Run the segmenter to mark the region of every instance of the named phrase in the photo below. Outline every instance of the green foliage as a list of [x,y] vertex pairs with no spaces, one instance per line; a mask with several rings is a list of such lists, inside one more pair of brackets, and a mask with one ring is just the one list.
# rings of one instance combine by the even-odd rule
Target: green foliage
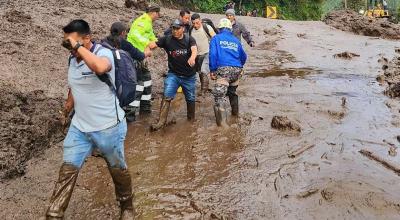
[[[258,9],[258,15],[261,16],[265,10],[265,6],[276,6],[278,9],[278,15],[280,19],[293,20],[320,20],[328,13],[333,10],[344,9],[344,0],[233,0],[236,4],[236,10],[238,11],[240,2],[243,10],[246,11],[250,11],[255,8]],[[212,13],[223,13],[224,6],[228,0],[164,0],[164,2],[169,2],[174,4],[188,7],[197,11]],[[347,4],[348,8],[357,11],[361,9],[365,9],[366,0],[347,0]],[[389,7],[395,14],[398,10],[400,13],[400,0],[388,0]]]
[[266,5],[273,6],[277,6],[278,8],[279,17],[283,19],[294,20],[320,20],[322,12],[321,8],[322,4],[321,5],[322,0],[266,0]]
[[[255,8],[258,9],[258,15],[261,16],[265,10],[266,6],[278,6],[278,14],[282,19],[297,20],[320,20],[322,12],[321,7],[323,0],[241,0],[243,10],[247,11],[251,11]],[[188,1],[190,8],[196,9],[202,12],[217,13],[223,13],[223,8],[228,0],[192,0]],[[239,8],[240,0],[235,0],[237,10]]]

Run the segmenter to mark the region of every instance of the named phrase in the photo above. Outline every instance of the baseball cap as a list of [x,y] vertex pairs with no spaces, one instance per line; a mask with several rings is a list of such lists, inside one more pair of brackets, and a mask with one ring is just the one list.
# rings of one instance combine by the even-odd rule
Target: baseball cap
[[176,19],[171,23],[171,27],[180,27],[184,26],[184,25],[180,19]]

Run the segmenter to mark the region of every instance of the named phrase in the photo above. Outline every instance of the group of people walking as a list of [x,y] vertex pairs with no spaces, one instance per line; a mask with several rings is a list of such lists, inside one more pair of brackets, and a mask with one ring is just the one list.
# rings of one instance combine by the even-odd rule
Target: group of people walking
[[[209,89],[209,77],[216,82],[211,92],[215,98],[214,109],[217,125],[221,126],[226,125],[227,113],[229,106],[226,96],[229,100],[232,115],[237,116],[239,112],[239,99],[236,92],[247,56],[241,43],[242,36],[251,47],[255,46],[250,34],[243,25],[236,21],[234,10],[230,9],[226,12],[226,18],[221,19],[216,28],[209,19],[202,19],[199,14],[193,14],[188,10],[180,11],[179,18],[173,21],[163,37],[156,37],[153,30],[153,22],[160,17],[160,7],[156,5],[149,5],[144,14],[134,20],[128,32],[124,23],[118,22],[112,24],[110,34],[103,40],[116,48],[127,52],[137,64],[138,73],[135,99],[129,105],[121,107],[114,88],[117,70],[114,51],[91,39],[91,29],[85,20],[73,20],[63,28],[64,38],[62,45],[72,54],[69,59],[68,76],[69,90],[64,112],[67,116],[74,108],[74,114],[68,132],[64,141],[63,162],[46,214],[46,219],[62,219],[72,194],[79,172],[85,160],[95,149],[99,151],[106,162],[115,186],[115,193],[121,209],[120,219],[134,219],[135,215],[132,200],[133,196],[131,179],[124,156],[124,142],[127,131],[127,121],[134,121],[136,114],[151,114],[151,101],[152,83],[151,74],[146,60],[155,48],[163,48],[168,56],[168,72],[164,80],[164,92],[158,121],[150,126],[152,130],[158,130],[166,125],[171,102],[175,97],[179,86],[183,89],[187,106],[187,120],[195,120],[196,81],[198,73],[201,83],[199,95],[205,95]],[[112,87],[105,83],[107,76]]]

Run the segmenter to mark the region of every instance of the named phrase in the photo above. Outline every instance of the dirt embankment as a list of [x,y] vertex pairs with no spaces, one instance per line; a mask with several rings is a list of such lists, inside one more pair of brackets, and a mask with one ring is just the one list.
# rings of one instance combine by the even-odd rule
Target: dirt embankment
[[[67,90],[66,72],[68,52],[59,45],[62,39],[62,27],[67,24],[70,20],[80,18],[87,20],[91,26],[94,39],[100,39],[106,36],[112,23],[116,21],[123,21],[127,23],[141,14],[141,12],[126,8],[123,1],[108,1],[104,0],[84,2],[68,0],[59,2],[55,0],[30,2],[25,0],[16,0],[0,4],[0,59],[2,76],[0,86],[0,106],[1,123],[0,130],[0,179],[12,177],[16,174],[24,173],[24,163],[31,158],[49,147],[54,140],[60,140],[62,135],[58,121],[59,111],[62,107],[63,99]],[[158,50],[149,61],[153,69],[155,85],[161,84],[161,73],[165,71],[166,65],[153,65],[165,59],[164,51]],[[167,27],[171,19],[169,15],[165,15],[155,23],[155,30],[159,35]],[[161,93],[157,89],[154,93]],[[162,89],[161,85],[155,88]]]
[[[390,60],[390,61],[386,58],[381,58],[379,61],[382,65],[383,74],[378,76],[377,79],[380,83],[382,83],[387,87],[385,90],[385,94],[392,98],[400,97],[400,55],[399,55]],[[400,52],[399,49],[396,49],[396,52]]]
[[26,93],[15,91],[8,86],[1,86],[0,107],[0,172],[0,178],[5,178],[23,174],[25,169],[25,162],[50,146],[54,141],[58,141],[62,138],[61,124],[58,118],[58,114],[57,109],[61,109],[61,98],[50,98],[45,96],[43,90],[37,90],[32,92]]
[[338,10],[330,13],[325,17],[324,22],[329,25],[335,28],[345,31],[351,32],[356,34],[375,37],[379,37],[387,39],[400,39],[400,25],[391,22],[384,19],[377,19],[369,18],[365,16],[361,15],[354,11],[350,10]]

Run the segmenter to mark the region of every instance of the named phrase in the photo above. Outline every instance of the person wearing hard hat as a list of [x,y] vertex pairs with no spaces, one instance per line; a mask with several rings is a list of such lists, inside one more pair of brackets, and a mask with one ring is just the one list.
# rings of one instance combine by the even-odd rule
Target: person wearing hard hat
[[254,47],[255,45],[250,33],[243,24],[237,21],[235,15],[235,10],[233,9],[229,9],[225,12],[227,19],[229,19],[232,24],[232,31],[235,37],[236,36],[241,42],[242,36],[244,39],[250,47]]
[[215,102],[214,107],[214,111],[217,125],[220,126],[226,125],[227,113],[226,114],[227,105],[226,96],[228,96],[230,103],[232,116],[238,116],[239,112],[239,98],[236,92],[238,87],[239,79],[241,76],[243,71],[243,67],[247,59],[247,56],[240,41],[235,37],[232,31],[232,24],[228,18],[222,18],[218,26],[220,32],[212,38],[210,43],[209,60],[210,75],[211,79],[216,80],[213,91],[214,98]]

